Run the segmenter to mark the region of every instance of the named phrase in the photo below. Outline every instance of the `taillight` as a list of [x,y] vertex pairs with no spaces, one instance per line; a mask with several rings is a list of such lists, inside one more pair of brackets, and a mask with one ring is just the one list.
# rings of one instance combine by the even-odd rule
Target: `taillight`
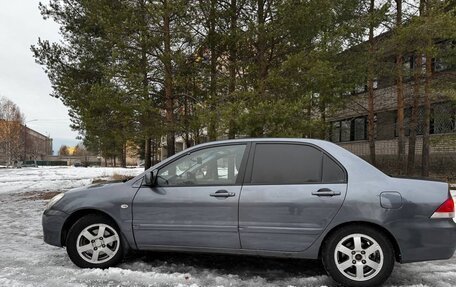
[[432,218],[454,218],[455,216],[455,204],[453,199],[450,194],[450,197],[435,211],[431,217]]

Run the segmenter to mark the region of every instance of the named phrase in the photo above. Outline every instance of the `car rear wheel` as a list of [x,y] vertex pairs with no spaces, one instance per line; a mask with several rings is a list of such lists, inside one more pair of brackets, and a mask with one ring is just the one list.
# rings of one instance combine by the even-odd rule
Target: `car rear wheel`
[[377,286],[382,284],[390,275],[394,267],[394,250],[390,241],[384,234],[371,227],[350,226],[338,230],[333,234],[328,239],[325,243],[322,254],[322,260],[326,270],[333,279],[344,286]]
[[78,266],[84,268],[107,268],[116,265],[122,260],[123,256],[122,240],[118,229],[116,225],[113,221],[103,216],[97,215],[87,215],[76,221],[69,231],[66,242],[67,252],[71,260]]

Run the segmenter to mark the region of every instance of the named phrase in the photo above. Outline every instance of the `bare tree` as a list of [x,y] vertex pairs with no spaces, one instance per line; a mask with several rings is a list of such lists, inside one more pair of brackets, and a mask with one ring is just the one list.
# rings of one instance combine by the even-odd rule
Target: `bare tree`
[[15,103],[8,99],[3,96],[0,100],[0,150],[4,152],[4,157],[6,161],[7,165],[12,165],[20,159],[24,144],[24,136],[23,132],[26,132],[23,126],[24,121],[24,117],[19,108]]

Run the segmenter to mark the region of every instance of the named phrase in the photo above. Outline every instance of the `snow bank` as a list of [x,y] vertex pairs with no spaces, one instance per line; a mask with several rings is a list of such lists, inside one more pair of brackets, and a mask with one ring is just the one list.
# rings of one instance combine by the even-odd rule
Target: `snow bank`
[[136,176],[144,170],[143,168],[109,168],[91,167],[87,168],[79,167],[29,167],[18,169],[0,169],[0,193],[12,193],[32,191],[46,192],[47,191],[58,191],[67,190],[72,188],[90,184],[94,178],[108,178],[115,174],[131,176]]

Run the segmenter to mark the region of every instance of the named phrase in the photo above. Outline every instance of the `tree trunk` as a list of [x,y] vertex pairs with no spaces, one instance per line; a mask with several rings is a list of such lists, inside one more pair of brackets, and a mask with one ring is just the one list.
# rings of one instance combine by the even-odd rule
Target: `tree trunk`
[[126,167],[126,154],[127,150],[126,147],[126,143],[122,145],[121,160],[121,167]]
[[145,148],[144,146],[145,154],[145,159],[144,166],[145,170],[149,169],[151,166],[151,140],[150,138],[146,138],[145,141]]
[[[397,96],[397,125],[396,129],[398,136],[398,152],[399,174],[404,174],[406,167],[405,140],[404,117],[404,102],[403,79],[403,56],[401,51],[398,51],[396,58],[396,70],[397,76],[396,80]],[[402,0],[396,0],[397,7],[396,22],[396,28],[402,27]]]
[[[145,41],[144,42],[144,37],[141,37],[141,62],[142,76],[143,100],[149,102],[149,89],[148,68],[147,49],[147,45]],[[151,167],[151,153],[150,144],[151,140],[149,136],[149,130],[146,130],[146,133],[144,141],[144,164],[145,170]],[[144,1],[140,2],[142,9],[143,16],[141,26],[145,27],[147,26],[146,21],[146,9]],[[145,112],[144,120],[146,128],[149,127],[149,123],[152,122],[149,112]]]
[[[374,64],[373,60],[374,54],[374,27],[371,21],[369,28],[369,51],[368,74],[368,134],[368,138],[371,164],[376,165],[375,137],[375,122],[374,99],[374,86],[373,88],[374,80]],[[372,18],[374,11],[375,0],[370,0],[370,12]]]
[[163,3],[164,7],[163,22],[164,50],[163,58],[164,70],[164,78],[165,100],[165,104],[167,131],[166,142],[167,140],[167,158],[175,154],[175,132],[174,113],[174,109],[173,88],[172,63],[171,56],[171,45],[170,22],[170,9],[168,4],[168,0],[164,0]]
[[407,175],[414,175],[415,165],[415,160],[416,138],[417,133],[418,113],[418,108],[420,100],[420,89],[421,73],[422,57],[420,53],[416,54],[414,74],[413,93],[413,99],[411,117],[410,121],[410,125],[409,146],[408,152]]
[[[229,53],[229,83],[228,87],[229,101],[231,103],[235,103],[234,94],[236,87],[236,72],[237,50],[237,42],[236,44],[237,37],[237,20],[238,22],[237,13],[237,0],[231,0],[230,5],[230,30]],[[237,130],[236,123],[234,119],[234,115],[231,115],[229,120],[228,127],[228,139],[234,139],[236,135]]]
[[209,30],[208,34],[210,51],[211,52],[210,67],[210,84],[209,99],[210,109],[209,113],[210,117],[209,121],[208,134],[209,141],[215,141],[217,138],[217,104],[216,106],[217,98],[217,58],[215,30],[215,23],[216,18],[215,11],[216,0],[211,0],[210,8],[209,21]]
[[154,165],[157,161],[156,157],[157,153],[156,148],[156,141],[154,140],[149,141],[151,142],[151,148],[150,146],[151,154],[151,165]]
[[324,139],[323,140],[327,138],[327,131],[326,118],[327,120],[326,113],[326,104],[324,100],[322,99],[325,97],[321,97],[320,100],[319,106],[320,114],[320,120],[323,125],[322,126],[320,133],[320,139]]
[[[266,17],[264,9],[265,0],[257,0],[257,25],[258,29],[257,34],[256,51],[256,63],[258,71],[257,74],[257,82],[255,88],[255,94],[256,98],[255,101],[264,101],[265,91],[265,87],[267,75],[267,66],[265,28],[265,19]],[[257,118],[254,119],[254,124],[250,136],[255,137],[261,137],[264,133],[264,128],[263,117],[260,112]]]
[[424,88],[424,125],[422,153],[422,168],[421,172],[422,176],[427,177],[429,176],[430,158],[430,111],[431,107],[430,100],[430,84],[432,73],[432,57],[426,52],[426,68]]
[[267,76],[267,67],[265,35],[264,36],[265,30],[265,19],[266,17],[264,9],[264,0],[258,0],[257,23],[258,27],[257,44],[257,53],[258,77],[257,82],[258,88],[258,92],[260,96],[263,96],[265,87],[265,80]]
[[184,110],[185,118],[184,116],[185,135],[185,148],[188,148],[192,146],[190,138],[190,134],[189,115],[189,108],[188,98],[187,94],[184,98]]

